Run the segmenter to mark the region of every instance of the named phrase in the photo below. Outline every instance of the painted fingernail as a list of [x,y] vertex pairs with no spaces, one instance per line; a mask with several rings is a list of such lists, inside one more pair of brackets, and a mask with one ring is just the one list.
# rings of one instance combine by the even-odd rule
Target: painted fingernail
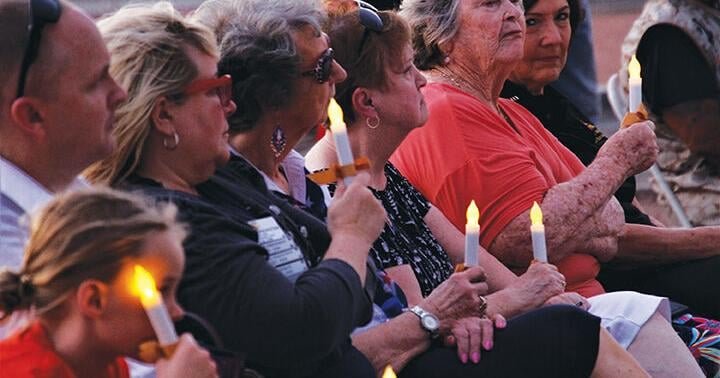
[[464,364],[466,364],[468,359],[468,355],[466,353],[462,353],[461,356],[461,362]]
[[479,363],[480,359],[480,354],[477,352],[473,352],[472,355],[472,360],[475,364]]
[[485,350],[489,350],[492,349],[493,345],[492,341],[488,341],[490,340],[484,342],[484,346]]

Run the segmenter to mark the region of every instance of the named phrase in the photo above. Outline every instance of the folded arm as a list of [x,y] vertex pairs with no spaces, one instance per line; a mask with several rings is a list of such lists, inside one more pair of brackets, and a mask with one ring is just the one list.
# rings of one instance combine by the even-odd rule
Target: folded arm
[[[599,152],[595,160],[580,174],[571,180],[554,186],[547,191],[541,204],[543,210],[549,261],[556,262],[574,251],[582,250],[593,255],[601,261],[609,261],[616,251],[615,239],[620,232],[624,221],[621,208],[612,195],[628,176],[648,168],[654,161],[657,151],[654,136],[648,121],[619,131],[608,140]],[[529,208],[509,223],[492,243],[489,250],[507,264],[518,266],[526,266],[531,257]]]

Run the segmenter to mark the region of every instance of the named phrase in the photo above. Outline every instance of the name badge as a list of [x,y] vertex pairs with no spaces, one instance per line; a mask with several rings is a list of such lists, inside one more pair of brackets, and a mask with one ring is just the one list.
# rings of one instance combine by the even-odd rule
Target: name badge
[[277,269],[292,282],[295,282],[299,276],[308,269],[303,253],[293,240],[279,225],[273,217],[266,217],[249,221],[248,224],[252,225],[256,230],[258,234],[258,243],[264,247],[269,253],[268,262]]

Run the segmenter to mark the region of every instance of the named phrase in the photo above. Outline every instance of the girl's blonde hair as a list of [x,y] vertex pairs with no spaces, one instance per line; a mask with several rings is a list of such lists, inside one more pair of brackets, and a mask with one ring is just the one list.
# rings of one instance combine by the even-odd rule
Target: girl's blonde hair
[[5,270],[0,271],[0,319],[4,319],[15,311],[32,308],[39,316],[59,307],[84,280],[93,279],[109,282],[114,279],[127,259],[139,256],[146,238],[150,233],[167,231],[175,233],[181,241],[185,236],[185,230],[176,220],[176,208],[170,204],[153,204],[143,197],[106,188],[94,188],[59,195],[32,219],[31,233],[20,270],[16,272]]
[[127,100],[116,110],[113,134],[118,145],[112,155],[90,166],[84,174],[91,182],[115,185],[131,175],[138,168],[152,125],[151,113],[156,101],[160,96],[166,96],[175,101],[182,101],[181,91],[198,75],[198,69],[188,55],[188,48],[194,48],[210,56],[218,57],[218,50],[213,33],[207,27],[184,18],[168,1],[151,5],[134,4],[122,8],[115,13],[99,21],[98,26],[111,55],[110,74],[128,94]]

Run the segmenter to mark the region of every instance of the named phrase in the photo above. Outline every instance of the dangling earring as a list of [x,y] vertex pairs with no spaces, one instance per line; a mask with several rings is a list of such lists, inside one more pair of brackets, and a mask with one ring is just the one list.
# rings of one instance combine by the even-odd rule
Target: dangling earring
[[176,149],[179,144],[179,136],[177,132],[173,130],[173,136],[172,143],[171,145],[168,141],[168,137],[164,137],[163,140],[163,145],[166,149],[171,151]]
[[[376,115],[369,118],[366,118],[366,124],[368,128],[372,129],[376,129],[378,128],[380,124],[380,120],[378,116]],[[370,121],[373,120],[375,121]]]
[[283,152],[286,146],[287,140],[286,136],[283,130],[278,122],[272,134],[270,142],[270,147],[274,154],[275,158],[278,158]]

